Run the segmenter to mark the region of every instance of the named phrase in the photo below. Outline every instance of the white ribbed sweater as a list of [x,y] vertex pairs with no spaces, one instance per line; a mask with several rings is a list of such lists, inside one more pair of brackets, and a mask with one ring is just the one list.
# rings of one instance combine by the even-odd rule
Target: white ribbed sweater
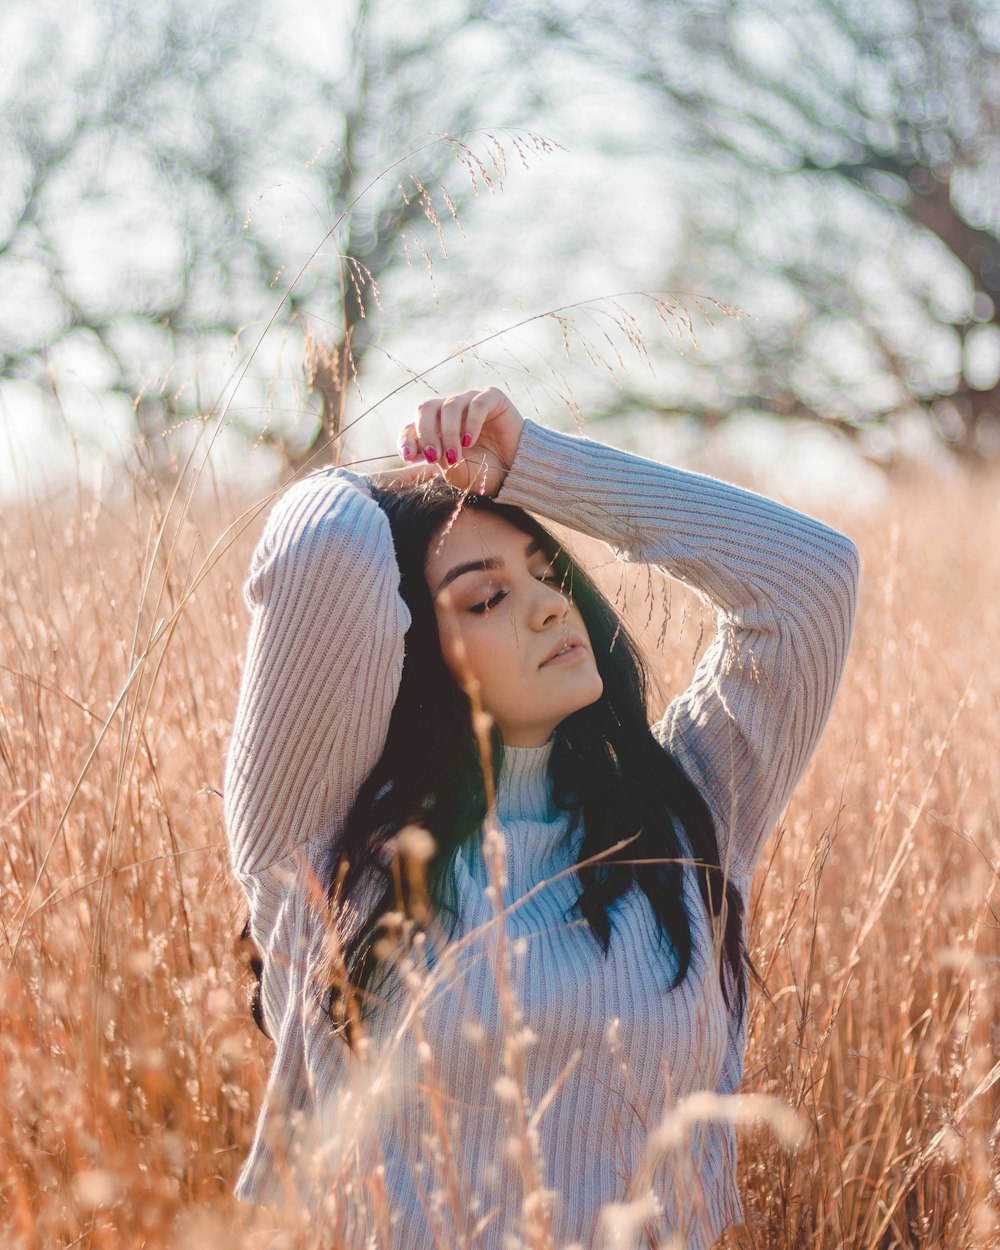
[[[253,562],[247,593],[253,619],[226,779],[226,813],[234,869],[250,900],[252,934],[263,955],[262,1009],[277,1047],[254,1144],[236,1192],[249,1200],[306,1202],[316,1220],[345,1220],[349,1246],[375,1230],[375,1245],[405,1248],[470,1245],[489,1250],[519,1245],[523,1191],[508,1148],[510,1106],[502,1081],[502,1040],[488,934],[491,915],[483,863],[457,866],[458,942],[410,992],[375,1016],[367,1065],[332,1037],[310,974],[323,952],[322,897],[336,843],[358,788],[381,754],[401,670],[408,612],[401,600],[390,530],[363,479],[342,470],[319,473],[288,491],[272,512]],[[558,1246],[604,1244],[601,1208],[655,1192],[654,1229],[700,1250],[740,1217],[732,1129],[706,1123],[644,1173],[648,1138],[673,1103],[695,1091],[733,1092],[742,1077],[744,1028],[723,1005],[698,887],[687,881],[695,951],[685,982],[670,991],[672,966],[643,895],[634,890],[616,906],[608,957],[574,914],[576,845],[548,797],[549,746],[506,751],[498,787],[498,819],[507,847],[506,931],[513,944],[517,990],[532,1040],[526,1052],[528,1097],[534,1111],[554,1089],[535,1126]],[[850,541],[818,522],[750,492],[527,423],[500,499],[610,543],[624,559],[658,564],[715,603],[719,627],[689,686],[654,727],[711,804],[726,869],[745,896],[765,839],[815,747],[836,692],[853,625],[859,559]],[[384,1176],[393,1232],[371,1212],[371,1175]],[[405,1012],[419,996],[419,1029]]]

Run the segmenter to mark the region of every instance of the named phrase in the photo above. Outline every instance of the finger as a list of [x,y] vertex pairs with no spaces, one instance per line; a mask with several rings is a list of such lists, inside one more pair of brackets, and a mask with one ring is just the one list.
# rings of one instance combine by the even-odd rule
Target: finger
[[486,421],[506,402],[506,396],[494,387],[489,389],[472,393],[467,409],[465,421],[465,433],[469,440],[469,445],[474,446],[481,434]]
[[439,426],[442,401],[436,397],[424,401],[418,405],[416,427],[419,448],[427,462],[434,463],[441,459],[442,451]]
[[416,424],[411,422],[404,426],[397,441],[397,445],[400,457],[407,463],[411,463],[419,457],[421,449]]
[[462,427],[464,413],[474,392],[465,392],[461,394],[447,397],[441,406],[440,423],[440,432],[445,463],[449,466],[454,466],[460,457]]

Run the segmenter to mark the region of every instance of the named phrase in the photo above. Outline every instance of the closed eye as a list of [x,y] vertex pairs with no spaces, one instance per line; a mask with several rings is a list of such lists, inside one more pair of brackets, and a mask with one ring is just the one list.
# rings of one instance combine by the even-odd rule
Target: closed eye
[[474,614],[483,615],[497,606],[506,596],[508,592],[504,590],[498,592],[483,602],[470,606],[468,610]]
[[537,580],[554,586],[568,599],[572,600],[572,595],[568,577],[553,569],[548,569],[537,575]]

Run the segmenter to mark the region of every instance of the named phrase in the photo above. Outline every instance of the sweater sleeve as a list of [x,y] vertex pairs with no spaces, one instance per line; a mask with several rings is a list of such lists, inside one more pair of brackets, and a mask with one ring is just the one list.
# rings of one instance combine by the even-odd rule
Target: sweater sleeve
[[707,800],[715,819],[723,863],[734,877],[752,873],[766,838],[806,766],[825,725],[843,669],[853,626],[859,571],[859,554],[849,539],[819,522],[768,499],[708,477],[672,468],[587,440],[556,433],[526,421],[518,451],[499,498],[610,544],[624,559],[655,564],[697,590],[717,608],[717,633],[688,686],[669,706],[653,732],[676,757]]
[[274,866],[310,840],[334,845],[360,786],[381,755],[402,671],[403,639],[411,619],[398,593],[399,576],[388,522],[362,478],[343,470],[326,470],[288,489],[271,513],[253,559],[245,596],[253,615],[226,773],[224,809],[236,877],[254,894],[251,878]]

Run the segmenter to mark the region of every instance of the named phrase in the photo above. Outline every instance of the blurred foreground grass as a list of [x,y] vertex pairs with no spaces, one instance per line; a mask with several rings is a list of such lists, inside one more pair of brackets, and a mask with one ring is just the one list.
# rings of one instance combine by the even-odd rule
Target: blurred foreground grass
[[[3,822],[0,999],[0,1244],[12,1250],[57,1247],[190,1247],[255,1245],[264,1223],[229,1193],[250,1140],[270,1050],[249,1023],[235,942],[241,898],[228,873],[219,791],[247,624],[239,593],[257,524],[228,535],[213,509],[193,511],[178,521],[136,490],[109,501],[8,518],[3,528],[0,680],[0,816]],[[741,1163],[748,1227],[726,1239],[729,1247],[968,1247],[996,1245],[1000,1022],[997,865],[1000,851],[1000,477],[898,482],[886,512],[845,527],[861,546],[865,567],[861,616],[849,668],[820,749],[770,845],[752,909],[751,945],[772,999],[753,997],[746,1088],[778,1095],[799,1109],[811,1127],[803,1148],[790,1154],[764,1130],[741,1134]],[[681,689],[712,620],[684,593],[673,593],[669,621],[641,576],[625,597],[655,649],[667,691]],[[620,569],[608,569],[605,584],[619,590]]]

